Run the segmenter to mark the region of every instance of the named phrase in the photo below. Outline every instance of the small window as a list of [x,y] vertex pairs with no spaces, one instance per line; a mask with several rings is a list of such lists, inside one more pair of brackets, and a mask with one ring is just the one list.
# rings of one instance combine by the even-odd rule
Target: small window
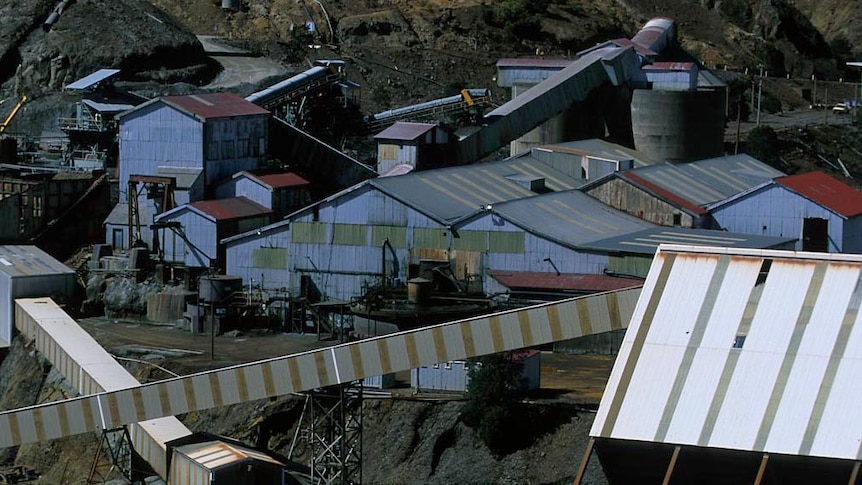
[[673,226],[680,226],[681,224],[681,213],[674,213],[673,216]]
[[439,363],[434,363],[432,367],[435,369],[439,369]]
[[444,364],[444,368],[447,370],[451,370],[451,362],[447,362]]
[[742,349],[746,339],[746,335],[737,335],[734,340],[733,347],[735,349]]

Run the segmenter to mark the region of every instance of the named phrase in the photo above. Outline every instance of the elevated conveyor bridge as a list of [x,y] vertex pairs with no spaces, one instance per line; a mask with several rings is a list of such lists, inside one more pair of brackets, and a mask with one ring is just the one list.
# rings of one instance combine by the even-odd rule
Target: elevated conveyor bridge
[[[115,428],[154,419],[325,387],[452,360],[463,359],[551,343],[627,327],[639,296],[640,287],[586,296],[443,324],[302,353],[264,360],[121,389],[108,390],[63,401],[48,403],[0,413],[0,448]],[[33,327],[47,328],[52,324],[35,310],[51,301],[47,299],[16,299],[16,326],[25,336],[33,334]]]

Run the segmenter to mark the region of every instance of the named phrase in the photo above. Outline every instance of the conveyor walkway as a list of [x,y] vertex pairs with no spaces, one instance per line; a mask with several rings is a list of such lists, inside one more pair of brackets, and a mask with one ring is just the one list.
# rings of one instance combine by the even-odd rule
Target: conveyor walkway
[[[555,342],[626,327],[638,300],[640,287],[592,295],[433,326],[302,353],[214,370],[123,389],[108,390],[94,394],[0,413],[0,448],[118,427],[169,416],[319,388],[452,360],[463,359]],[[56,316],[46,315],[35,310],[50,304],[50,298],[16,300],[16,326],[25,335],[36,336],[37,345],[49,350],[54,347],[38,341],[52,338],[49,332],[32,329],[49,328]],[[70,376],[77,372],[74,363],[66,363]]]

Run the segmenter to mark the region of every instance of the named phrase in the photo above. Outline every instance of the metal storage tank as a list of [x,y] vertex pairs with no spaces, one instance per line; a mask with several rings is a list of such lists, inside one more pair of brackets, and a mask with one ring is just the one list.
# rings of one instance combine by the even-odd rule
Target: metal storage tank
[[680,162],[703,159],[721,156],[724,151],[723,143],[725,118],[724,113],[725,104],[723,94],[718,91],[686,91],[634,90],[631,107],[633,135],[636,149],[656,159]]

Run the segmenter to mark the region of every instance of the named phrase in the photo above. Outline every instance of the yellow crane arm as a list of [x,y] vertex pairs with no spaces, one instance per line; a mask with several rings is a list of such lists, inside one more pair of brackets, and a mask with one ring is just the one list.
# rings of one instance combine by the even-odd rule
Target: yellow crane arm
[[0,134],[6,129],[18,112],[22,106],[28,99],[25,94],[20,101],[16,105],[0,127]]

